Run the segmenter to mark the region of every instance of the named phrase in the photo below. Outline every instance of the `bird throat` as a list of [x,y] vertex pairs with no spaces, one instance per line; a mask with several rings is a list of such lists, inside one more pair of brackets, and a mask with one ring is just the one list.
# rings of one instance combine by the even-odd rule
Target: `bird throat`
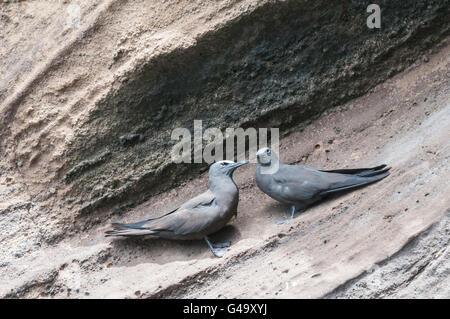
[[263,164],[264,163],[260,163],[260,173],[263,174],[274,174],[278,172],[279,166],[280,164],[277,160],[276,162],[272,161],[271,162]]

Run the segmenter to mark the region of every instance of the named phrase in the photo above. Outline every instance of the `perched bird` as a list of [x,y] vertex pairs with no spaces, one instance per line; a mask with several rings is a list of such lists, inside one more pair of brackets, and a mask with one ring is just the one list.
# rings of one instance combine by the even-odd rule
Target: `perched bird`
[[167,239],[186,240],[204,239],[215,256],[222,257],[231,243],[230,242],[220,243],[212,243],[208,238],[209,235],[217,231],[226,225],[233,216],[237,214],[237,209],[239,197],[238,188],[232,178],[233,173],[236,168],[248,163],[248,161],[237,162],[227,161],[220,161],[211,165],[209,171],[209,180],[210,188],[205,192],[191,199],[179,207],[165,215],[160,217],[129,224],[111,223],[115,229],[106,232],[106,236],[135,236],[148,235]]
[[256,184],[262,191],[274,199],[280,202],[291,205],[290,214],[290,218],[277,222],[281,224],[293,219],[295,212],[302,211],[306,209],[311,204],[321,199],[327,195],[363,186],[380,180],[388,176],[390,167],[383,165],[371,168],[348,169],[332,170],[326,171],[307,166],[286,165],[279,161],[276,154],[269,148],[262,148],[257,153],[258,166],[256,172]]

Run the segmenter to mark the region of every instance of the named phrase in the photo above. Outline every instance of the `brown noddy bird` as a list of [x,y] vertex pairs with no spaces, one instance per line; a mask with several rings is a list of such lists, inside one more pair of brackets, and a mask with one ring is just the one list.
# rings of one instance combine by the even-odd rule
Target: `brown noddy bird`
[[278,222],[279,225],[293,219],[295,212],[302,211],[315,202],[330,194],[348,190],[366,185],[380,180],[388,176],[390,167],[383,165],[369,168],[328,170],[330,171],[322,170],[307,166],[287,165],[280,162],[277,156],[271,149],[266,147],[259,150],[257,153],[258,166],[256,172],[256,184],[262,191],[274,199],[280,202],[291,205],[290,214],[290,218]]
[[209,235],[217,231],[226,225],[232,217],[236,215],[239,197],[239,192],[237,187],[232,178],[233,173],[236,168],[248,163],[248,161],[237,162],[227,161],[220,161],[211,165],[209,171],[209,180],[210,188],[205,192],[193,198],[174,210],[158,218],[147,219],[139,222],[126,224],[116,223],[111,223],[115,229],[106,232],[106,236],[137,236],[148,235],[154,237],[179,240],[189,240],[204,239],[215,256],[222,257],[230,245],[230,242],[220,243],[212,243],[208,238]]

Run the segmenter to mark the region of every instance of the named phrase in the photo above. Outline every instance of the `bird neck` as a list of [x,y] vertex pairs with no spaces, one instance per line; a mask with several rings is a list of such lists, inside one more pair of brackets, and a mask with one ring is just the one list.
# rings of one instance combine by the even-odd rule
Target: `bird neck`
[[212,189],[219,189],[223,187],[223,186],[236,185],[231,177],[232,176],[228,176],[222,175],[224,176],[215,176],[209,177],[209,187]]
[[259,163],[258,168],[260,173],[263,174],[273,174],[277,172],[279,168],[282,164],[278,159],[279,158],[272,158],[271,162],[266,164]]
[[237,189],[237,187],[233,180],[231,176],[215,176],[209,179],[210,187],[211,191],[215,192],[216,191],[221,192],[224,190],[228,190]]
[[230,176],[220,176],[222,177],[217,177],[210,179],[210,189],[214,196],[216,200],[218,206],[225,207],[229,208],[226,211],[230,213],[235,213],[238,204],[239,192],[238,188]]

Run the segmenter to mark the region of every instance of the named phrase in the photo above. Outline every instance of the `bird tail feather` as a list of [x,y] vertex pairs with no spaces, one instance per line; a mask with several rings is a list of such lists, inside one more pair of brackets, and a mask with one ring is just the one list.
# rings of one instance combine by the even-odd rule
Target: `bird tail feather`
[[384,173],[389,171],[392,168],[390,167],[383,167],[382,169],[374,170],[370,170],[362,172],[358,174],[357,175],[357,176],[364,177],[370,177],[380,175]]
[[136,236],[151,235],[157,233],[156,231],[147,229],[113,229],[115,230],[106,231],[105,233],[105,237],[116,236]]
[[121,223],[112,223],[113,228],[116,229],[145,229],[144,224],[145,224],[149,221],[148,220],[144,220],[144,221],[133,223],[127,223],[129,224]]
[[381,170],[379,171],[385,171],[374,176],[364,177],[361,178],[359,175],[356,180],[356,175],[354,182],[347,183],[341,186],[338,186],[334,188],[321,192],[320,195],[325,195],[341,191],[349,190],[351,189],[360,187],[369,184],[376,182],[390,175],[391,174],[387,171]]
[[[387,164],[385,164],[370,168],[365,168],[347,169],[327,170],[322,170],[323,172],[332,173],[346,174],[348,175],[367,176],[367,174],[369,174],[386,169]],[[387,168],[388,171],[391,168]]]
[[157,231],[148,229],[149,228],[143,227],[144,225],[147,221],[141,221],[143,222],[131,223],[127,224],[119,223],[112,223],[112,225],[114,229],[105,232],[106,236],[106,237],[113,236],[136,236],[149,235],[157,233]]

